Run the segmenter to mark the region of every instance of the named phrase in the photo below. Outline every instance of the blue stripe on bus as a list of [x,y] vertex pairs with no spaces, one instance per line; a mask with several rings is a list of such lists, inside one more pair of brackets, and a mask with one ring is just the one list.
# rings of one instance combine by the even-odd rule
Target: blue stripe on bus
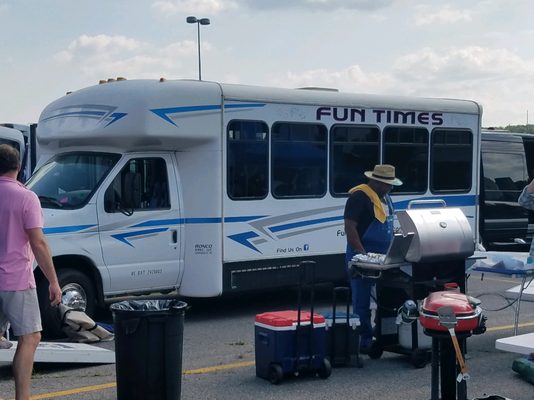
[[131,226],[132,228],[143,227],[157,226],[166,225],[178,225],[183,224],[183,218],[178,218],[176,219],[169,219],[155,220],[147,221],[134,225]]
[[[155,220],[147,221],[133,225],[129,228],[137,228],[159,226],[181,225],[188,224],[202,224],[221,223],[223,218],[217,217],[213,218],[184,218]],[[97,224],[90,225],[84,225],[68,226],[44,228],[43,231],[46,234],[50,234],[69,233],[81,231],[93,227],[97,226]],[[256,216],[225,217],[223,222],[228,223],[246,222],[266,217],[262,215]]]
[[267,104],[265,103],[248,103],[246,104],[225,104],[224,107],[226,109],[247,108],[258,108],[263,107]]
[[247,222],[250,221],[267,217],[267,215],[259,215],[257,216],[251,216],[231,217],[225,217],[224,220],[225,223],[243,222]]
[[44,234],[52,234],[65,233],[69,233],[81,231],[89,228],[97,226],[96,224],[93,224],[89,225],[77,225],[73,226],[55,227],[44,228],[43,231]]
[[[170,123],[176,126],[175,122],[167,115],[171,114],[204,111],[221,110],[222,106],[219,104],[213,104],[211,105],[185,106],[164,108],[158,109],[150,109],[151,112]],[[223,108],[227,109],[250,108],[256,108],[263,107],[267,104],[263,103],[247,103],[245,104],[225,104]]]
[[277,232],[290,229],[306,226],[324,223],[327,222],[338,221],[343,220],[343,216],[335,216],[333,217],[323,218],[292,223],[280,225],[269,228],[270,231],[274,233]]
[[[147,221],[131,226],[131,228],[192,224],[203,224],[226,223],[233,223],[246,222],[259,219],[266,217],[266,215],[255,215],[251,216],[246,216],[224,217],[224,219],[220,217],[184,218],[155,220]],[[477,195],[462,195],[458,196],[452,195],[453,196],[431,197],[427,197],[417,198],[417,200],[432,200],[441,199],[445,201],[448,206],[458,207],[475,206],[477,203]],[[272,233],[285,230],[328,222],[343,220],[343,215],[331,217],[290,223],[276,226],[269,228]],[[73,233],[97,226],[97,224],[92,224],[88,225],[80,225],[44,228],[43,233],[48,234]],[[407,208],[410,200],[394,202],[395,210],[402,210]]]
[[141,236],[162,232],[167,230],[169,228],[158,228],[156,229],[151,229],[125,233],[112,235],[111,236],[116,239],[132,247],[135,247],[126,239],[131,238],[132,238],[136,236]]
[[243,245],[261,254],[261,252],[253,245],[248,240],[260,236],[256,233],[251,231],[247,231],[239,234],[234,234],[227,237],[231,239],[242,245]]
[[182,113],[189,112],[207,111],[212,110],[220,110],[222,105],[214,105],[187,106],[156,109],[151,109],[150,111],[173,125],[177,126],[176,125],[173,120],[169,118],[168,114]]
[[147,221],[131,226],[132,228],[143,227],[157,226],[166,225],[173,225],[196,224],[200,224],[221,223],[223,218],[217,217],[208,218],[210,217],[205,217],[203,218],[179,218],[175,219],[155,220]]

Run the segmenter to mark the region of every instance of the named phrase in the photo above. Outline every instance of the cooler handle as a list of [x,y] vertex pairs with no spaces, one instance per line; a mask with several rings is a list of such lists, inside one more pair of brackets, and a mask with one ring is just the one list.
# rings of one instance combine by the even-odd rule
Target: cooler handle
[[333,326],[335,325],[336,321],[336,308],[339,294],[344,293],[345,293],[346,305],[346,319],[347,325],[350,325],[349,311],[350,305],[350,291],[349,287],[342,286],[340,287],[335,287],[333,290],[333,313],[332,322]]

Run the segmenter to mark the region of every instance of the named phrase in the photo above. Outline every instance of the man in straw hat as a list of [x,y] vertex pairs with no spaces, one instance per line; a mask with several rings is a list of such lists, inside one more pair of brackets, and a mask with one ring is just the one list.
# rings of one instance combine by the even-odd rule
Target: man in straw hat
[[[347,266],[355,254],[364,254],[368,252],[379,253],[386,253],[393,235],[393,205],[388,194],[394,186],[402,185],[402,181],[395,177],[395,166],[385,164],[375,166],[373,171],[365,171],[365,176],[369,179],[367,184],[361,184],[349,190],[350,196],[346,203],[344,214],[344,223],[347,245],[345,262]],[[359,315],[362,330],[361,337],[361,351],[365,354],[371,343],[373,335],[370,305],[371,289],[374,284],[374,280],[357,277],[351,279],[353,312]]]

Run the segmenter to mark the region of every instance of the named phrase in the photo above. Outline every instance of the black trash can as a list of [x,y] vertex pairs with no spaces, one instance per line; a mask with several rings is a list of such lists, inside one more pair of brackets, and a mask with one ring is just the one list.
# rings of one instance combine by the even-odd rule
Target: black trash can
[[176,300],[132,300],[115,303],[110,306],[114,321],[117,393],[117,400],[175,400],[181,397],[182,356],[184,316],[187,303]]

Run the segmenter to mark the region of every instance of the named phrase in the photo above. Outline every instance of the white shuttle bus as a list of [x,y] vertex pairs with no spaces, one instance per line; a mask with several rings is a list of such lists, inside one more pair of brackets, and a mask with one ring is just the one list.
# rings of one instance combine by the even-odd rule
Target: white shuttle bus
[[[88,314],[112,296],[177,290],[180,296],[203,297],[296,284],[296,267],[302,259],[316,260],[319,280],[345,280],[343,212],[348,189],[364,181],[363,172],[378,163],[392,163],[404,184],[393,192],[396,207],[403,210],[412,199],[443,199],[448,206],[461,207],[476,229],[479,183],[481,107],[473,101],[348,94],[326,89],[279,89],[187,80],[168,81],[162,80],[121,80],[93,86],[69,94],[48,105],[38,121],[37,136],[41,156],[38,169],[27,185],[40,196],[45,215],[45,229],[67,305],[85,307]],[[45,309],[43,313],[45,326],[51,324]],[[46,296],[45,286],[39,286],[41,296]]]

